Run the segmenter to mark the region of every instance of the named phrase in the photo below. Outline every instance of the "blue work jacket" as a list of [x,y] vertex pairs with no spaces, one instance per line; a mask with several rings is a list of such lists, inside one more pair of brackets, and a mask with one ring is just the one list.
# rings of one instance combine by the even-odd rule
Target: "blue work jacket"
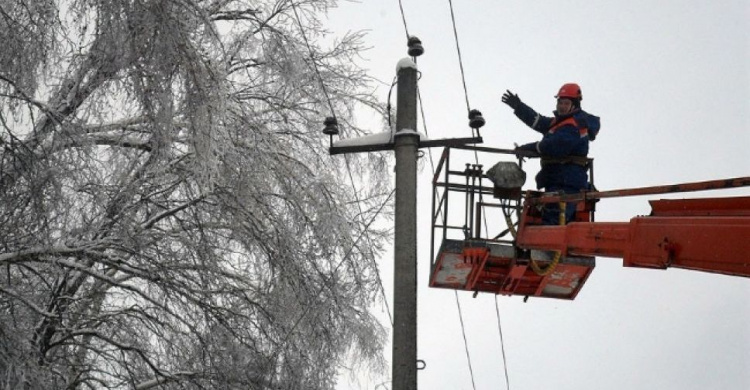
[[586,158],[589,150],[589,141],[594,139],[600,130],[600,118],[579,109],[569,114],[559,116],[556,110],[553,117],[548,117],[541,115],[522,102],[514,112],[516,116],[531,128],[543,134],[542,141],[521,145],[518,149],[538,152],[541,156],[542,168],[536,178],[537,188],[549,191],[558,191],[562,190],[568,192],[578,191],[589,187],[586,166],[575,162]]

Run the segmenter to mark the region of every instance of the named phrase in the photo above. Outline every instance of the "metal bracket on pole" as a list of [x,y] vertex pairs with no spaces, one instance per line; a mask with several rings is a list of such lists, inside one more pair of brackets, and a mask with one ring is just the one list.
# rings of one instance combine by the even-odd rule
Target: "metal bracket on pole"
[[[343,146],[335,141],[329,149],[330,155],[353,153],[393,150],[395,145],[393,142],[383,143],[373,143],[369,144],[365,143],[352,145],[345,145]],[[421,140],[421,136],[418,144],[418,148],[445,147],[458,147],[473,144],[481,144],[483,141],[482,137],[476,137],[454,138],[429,140],[431,139]],[[394,136],[398,134],[397,132]]]

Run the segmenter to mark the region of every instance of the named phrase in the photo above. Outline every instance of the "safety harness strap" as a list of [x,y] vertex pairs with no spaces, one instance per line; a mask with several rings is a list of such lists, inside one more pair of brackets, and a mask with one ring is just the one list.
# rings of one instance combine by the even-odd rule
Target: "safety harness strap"
[[585,167],[588,165],[589,159],[584,156],[567,156],[559,158],[547,157],[542,156],[541,161],[541,165],[556,164],[572,164],[579,165]]

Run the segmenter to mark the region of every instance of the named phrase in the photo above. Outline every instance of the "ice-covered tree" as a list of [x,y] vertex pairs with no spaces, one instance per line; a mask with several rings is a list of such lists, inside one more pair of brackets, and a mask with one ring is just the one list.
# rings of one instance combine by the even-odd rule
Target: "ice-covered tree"
[[[384,334],[368,308],[379,292],[374,257],[381,249],[387,232],[374,230],[373,220],[382,214],[390,193],[379,156],[348,160],[327,156],[327,139],[320,134],[323,119],[333,109],[344,132],[360,132],[350,118],[357,105],[380,109],[366,89],[368,78],[352,61],[361,48],[357,33],[331,40],[319,19],[335,0],[1,0],[0,5],[0,213],[0,388],[179,388],[332,389],[336,370],[355,361],[378,365]],[[348,169],[368,184],[355,190]]]

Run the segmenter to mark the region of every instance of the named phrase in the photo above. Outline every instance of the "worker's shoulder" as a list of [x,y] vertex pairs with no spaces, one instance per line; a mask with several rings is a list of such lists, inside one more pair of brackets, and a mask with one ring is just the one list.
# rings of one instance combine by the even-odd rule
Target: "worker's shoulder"
[[588,129],[589,139],[594,140],[600,129],[601,125],[600,118],[583,110],[578,110],[573,116],[575,119],[577,124],[580,128],[584,128]]
[[601,119],[597,116],[586,111],[582,110],[577,110],[572,116],[577,120],[575,121],[595,122],[599,122],[600,120]]
[[600,119],[598,116],[594,115],[582,110],[580,110],[573,114],[573,117],[579,126],[582,126],[590,128],[594,127],[599,128],[600,126]]

